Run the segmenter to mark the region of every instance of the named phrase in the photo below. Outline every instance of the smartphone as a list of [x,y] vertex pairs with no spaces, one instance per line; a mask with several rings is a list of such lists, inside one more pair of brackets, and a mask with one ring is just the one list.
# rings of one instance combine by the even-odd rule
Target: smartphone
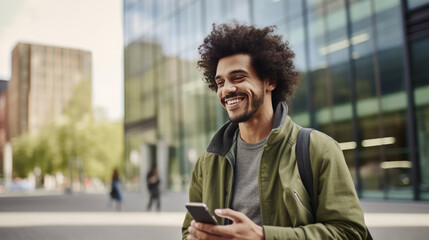
[[216,225],[218,224],[217,221],[213,215],[211,215],[205,203],[195,202],[188,202],[190,203],[186,203],[186,207],[190,214],[191,214],[195,221],[203,223],[211,224]]

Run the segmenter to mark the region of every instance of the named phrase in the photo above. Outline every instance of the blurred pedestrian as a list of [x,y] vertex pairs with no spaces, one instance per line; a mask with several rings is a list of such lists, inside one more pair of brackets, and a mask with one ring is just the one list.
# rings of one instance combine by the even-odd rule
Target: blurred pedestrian
[[111,201],[115,202],[116,208],[117,211],[121,211],[122,195],[121,191],[122,185],[121,181],[119,177],[119,173],[117,169],[115,169],[113,173],[111,184],[111,188],[110,195]]
[[147,211],[150,211],[152,206],[153,200],[157,202],[156,208],[157,206],[157,211],[160,211],[160,192],[159,188],[160,180],[158,174],[157,167],[153,166],[147,175],[147,184],[150,195],[150,199],[148,204],[147,207]]

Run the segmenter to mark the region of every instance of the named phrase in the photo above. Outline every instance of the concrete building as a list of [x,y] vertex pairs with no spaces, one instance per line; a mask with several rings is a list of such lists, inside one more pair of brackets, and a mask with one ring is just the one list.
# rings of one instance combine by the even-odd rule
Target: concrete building
[[212,23],[223,23],[233,19],[262,27],[272,25],[278,25],[277,33],[289,42],[296,55],[295,64],[304,77],[294,97],[288,101],[291,118],[301,126],[315,128],[330,135],[340,143],[360,197],[373,199],[429,200],[429,67],[429,0],[216,0],[180,0],[174,1],[124,0],[124,16],[125,162],[127,178],[133,185],[143,181],[137,181],[149,164],[158,164],[168,188],[186,192],[190,174],[197,156],[204,151],[212,135],[227,119],[216,97],[201,80],[203,74],[195,67],[198,60],[198,47],[211,29]]
[[7,128],[8,130],[7,121],[7,89],[8,81],[4,80],[0,80],[0,178],[2,177],[3,173],[3,148],[7,141]]
[[83,81],[91,81],[92,65],[92,57],[91,53],[83,50],[58,47],[27,43],[18,43],[12,53],[12,74],[8,89],[8,94],[9,98],[8,105],[8,138],[11,139],[24,133],[37,134],[41,128],[51,121],[55,121],[63,112],[73,92],[74,87],[79,83]]

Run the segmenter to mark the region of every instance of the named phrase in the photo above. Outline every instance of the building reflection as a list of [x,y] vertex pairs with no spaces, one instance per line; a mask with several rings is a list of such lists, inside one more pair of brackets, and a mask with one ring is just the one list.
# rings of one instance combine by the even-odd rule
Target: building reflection
[[425,65],[429,59],[429,29],[423,24],[428,22],[429,17],[422,17],[420,22],[413,20],[413,16],[427,16],[429,11],[428,0],[301,0],[252,0],[220,1],[198,0],[176,1],[124,0],[125,123],[125,162],[129,188],[143,188],[143,177],[150,164],[157,164],[166,188],[186,192],[190,173],[197,156],[203,152],[212,135],[227,119],[215,96],[203,83],[201,74],[196,67],[198,56],[197,48],[211,28],[211,23],[221,23],[234,19],[259,26],[278,25],[278,32],[289,42],[296,54],[295,63],[304,77],[294,97],[288,101],[294,121],[303,126],[315,128],[330,135],[340,143],[360,196],[364,198],[389,199],[416,199],[429,200],[429,154],[427,146],[429,142],[429,70]]

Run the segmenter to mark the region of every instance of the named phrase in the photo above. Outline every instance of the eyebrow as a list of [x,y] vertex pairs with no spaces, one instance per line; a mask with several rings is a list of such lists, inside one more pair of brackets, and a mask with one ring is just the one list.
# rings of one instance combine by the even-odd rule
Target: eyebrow
[[[235,74],[242,73],[248,74],[248,72],[244,70],[240,69],[236,70],[231,71],[228,75],[230,75],[230,76]],[[215,80],[219,79],[220,78],[222,77],[220,75],[216,75],[218,76],[215,76]]]

